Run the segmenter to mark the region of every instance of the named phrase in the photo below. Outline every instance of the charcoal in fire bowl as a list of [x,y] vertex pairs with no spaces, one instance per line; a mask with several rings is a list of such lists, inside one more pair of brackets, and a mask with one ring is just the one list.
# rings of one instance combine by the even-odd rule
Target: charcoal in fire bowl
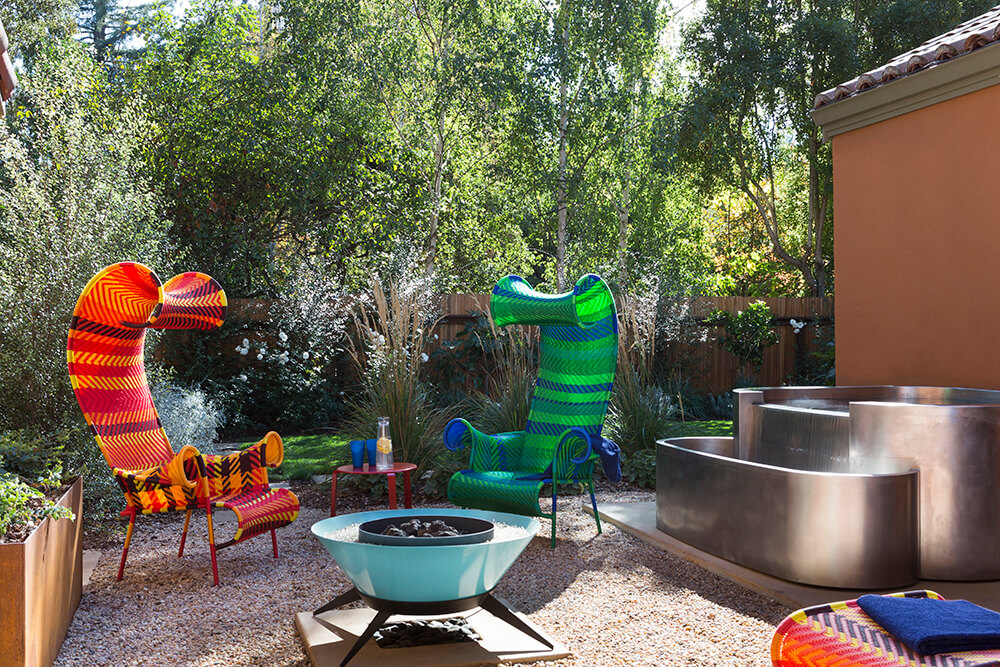
[[[478,518],[465,516],[433,515],[408,515],[404,516],[378,519],[360,524],[358,538],[359,542],[391,546],[439,546],[474,544],[491,540],[495,531],[493,522]],[[385,530],[391,525],[401,528],[413,519],[425,524],[432,524],[439,521],[458,531],[459,535],[434,536],[400,535],[384,534]]]

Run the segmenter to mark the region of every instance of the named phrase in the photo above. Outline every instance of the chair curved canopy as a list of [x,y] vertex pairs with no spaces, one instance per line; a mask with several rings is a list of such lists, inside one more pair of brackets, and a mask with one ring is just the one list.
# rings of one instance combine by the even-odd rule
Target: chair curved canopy
[[[445,428],[445,445],[452,449],[470,446],[470,469],[456,473],[449,482],[448,496],[454,503],[467,507],[551,517],[553,521],[553,546],[555,542],[556,489],[559,483],[583,482],[589,485],[600,532],[592,481],[593,464],[597,457],[593,444],[602,440],[602,432],[615,375],[618,347],[618,324],[614,299],[605,281],[593,274],[584,275],[569,292],[554,295],[538,292],[519,276],[506,276],[495,285],[489,306],[496,325],[539,325],[539,368],[525,431],[492,435],[479,432],[464,420],[454,420]],[[539,493],[546,482],[553,486],[553,512],[543,513],[538,502]]]
[[[146,329],[211,329],[221,326],[228,311],[225,290],[207,274],[193,272],[179,274],[163,284],[151,269],[136,262],[121,262],[102,269],[87,284],[78,299],[70,325],[66,359],[73,389],[86,421],[127,500],[122,514],[130,519],[118,577],[122,577],[136,514],[187,511],[180,548],[182,554],[192,509],[206,509],[214,580],[217,585],[216,550],[270,531],[277,558],[276,528],[292,523],[300,511],[297,497],[288,489],[270,488],[266,467],[281,465],[284,447],[279,434],[271,432],[252,447],[227,455],[205,455],[189,444],[174,452],[155,407],[143,363]],[[237,517],[237,530],[232,540],[216,547],[211,519],[212,507],[231,509]]]

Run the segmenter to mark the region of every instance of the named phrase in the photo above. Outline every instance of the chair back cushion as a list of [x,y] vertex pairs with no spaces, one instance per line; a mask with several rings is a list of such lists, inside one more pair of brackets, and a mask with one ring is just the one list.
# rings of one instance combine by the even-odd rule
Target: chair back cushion
[[571,426],[578,426],[594,437],[601,433],[614,380],[618,348],[618,323],[613,297],[606,283],[596,275],[588,274],[579,280],[572,291],[557,295],[537,293],[519,276],[507,276],[495,286],[491,299],[491,312],[498,326],[510,324],[540,325],[540,353],[539,372],[529,413],[525,440],[516,469],[527,472],[540,472],[550,465],[561,434]]
[[146,328],[211,328],[221,325],[226,313],[226,294],[211,277],[197,273],[180,274],[163,285],[151,270],[139,263],[123,262],[104,268],[89,281],[78,300],[70,326],[67,357],[72,386],[87,422],[110,466],[126,470],[143,470],[163,465],[173,458],[173,450],[163,430],[151,396],[144,368],[144,341]]

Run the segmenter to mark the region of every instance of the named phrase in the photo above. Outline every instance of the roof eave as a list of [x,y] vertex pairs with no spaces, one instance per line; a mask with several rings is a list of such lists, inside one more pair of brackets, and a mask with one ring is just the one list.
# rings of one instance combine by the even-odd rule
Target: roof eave
[[811,113],[813,121],[821,127],[824,140],[829,140],[835,136],[988,87],[1000,84],[1000,42],[996,42],[928,68],[814,109]]

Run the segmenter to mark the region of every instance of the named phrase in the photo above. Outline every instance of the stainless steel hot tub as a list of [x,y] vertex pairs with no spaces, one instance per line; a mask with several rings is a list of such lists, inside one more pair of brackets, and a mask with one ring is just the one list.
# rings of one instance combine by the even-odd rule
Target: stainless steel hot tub
[[795,387],[737,390],[736,438],[679,438],[659,441],[657,455],[657,528],[700,549],[779,577],[813,585],[856,588],[903,587],[917,579],[980,580],[1000,579],[1000,403],[1000,392],[952,388],[879,386],[873,387]]

